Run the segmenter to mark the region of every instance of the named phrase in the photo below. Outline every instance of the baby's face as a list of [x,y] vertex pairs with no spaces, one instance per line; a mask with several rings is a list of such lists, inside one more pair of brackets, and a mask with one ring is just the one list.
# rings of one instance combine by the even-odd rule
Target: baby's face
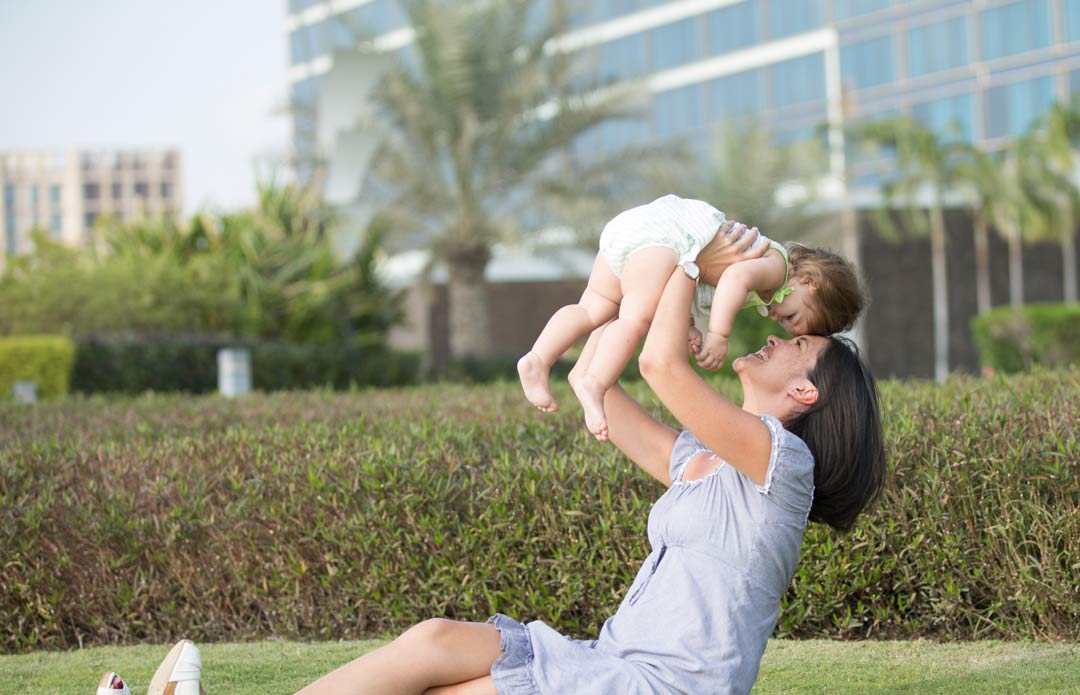
[[771,304],[768,308],[768,316],[778,322],[784,330],[794,337],[809,334],[814,310],[810,295],[814,291],[808,280],[800,278],[791,278],[788,285],[793,288],[791,293],[780,302]]

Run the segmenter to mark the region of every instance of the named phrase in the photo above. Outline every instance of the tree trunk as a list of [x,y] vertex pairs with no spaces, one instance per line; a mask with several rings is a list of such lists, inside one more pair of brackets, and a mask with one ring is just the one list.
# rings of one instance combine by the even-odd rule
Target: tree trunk
[[979,208],[975,213],[974,245],[976,268],[976,282],[977,310],[979,314],[984,314],[990,311],[992,305],[991,294],[991,285],[988,240],[988,224],[985,213]]
[[493,355],[488,317],[488,309],[484,271],[489,258],[487,253],[478,252],[468,255],[464,254],[456,255],[447,259],[449,279],[448,283],[449,317],[449,338],[451,358],[458,359]]
[[934,338],[934,367],[935,381],[939,383],[944,382],[949,370],[949,340],[948,297],[946,263],[946,233],[943,207],[938,203],[931,212],[931,248],[932,258]]
[[1022,245],[1019,224],[1011,222],[1008,237],[1010,300],[1010,307],[1018,308],[1023,305],[1023,268]]
[[1062,240],[1063,272],[1064,288],[1064,302],[1069,303],[1077,303],[1077,276],[1075,230],[1071,225],[1065,231]]

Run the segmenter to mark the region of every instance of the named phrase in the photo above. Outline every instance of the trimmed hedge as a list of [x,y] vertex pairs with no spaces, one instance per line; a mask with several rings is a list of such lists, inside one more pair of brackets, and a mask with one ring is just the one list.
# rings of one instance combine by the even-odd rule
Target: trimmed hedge
[[73,377],[73,390],[85,393],[117,392],[138,393],[148,390],[163,392],[211,393],[217,390],[217,352],[223,348],[245,347],[251,349],[253,388],[266,391],[320,387],[344,389],[354,386],[397,386],[417,383],[420,373],[420,356],[413,353],[401,353],[378,349],[360,349],[337,344],[308,344],[245,340],[218,336],[188,335],[122,336],[88,337],[79,339]]
[[69,391],[70,378],[75,355],[75,346],[68,338],[61,336],[39,335],[0,337],[0,400],[12,399],[13,388],[16,381],[27,380],[35,382],[39,399],[64,395]]
[[[515,382],[476,387],[448,385],[357,393],[282,393],[238,400],[152,395],[135,399],[69,398],[28,411],[0,405],[0,652],[111,643],[168,642],[179,633],[199,641],[233,641],[273,636],[306,639],[358,638],[401,629],[423,618],[438,616],[480,620],[497,610],[525,619],[540,618],[579,638],[593,635],[617,606],[647,552],[646,526],[649,507],[663,490],[608,445],[597,444],[585,431],[568,387],[555,385],[562,412],[543,416],[525,402]],[[987,638],[1080,639],[1080,369],[990,379],[954,378],[944,385],[886,382],[882,389],[891,480],[882,504],[845,537],[813,524],[806,534],[801,562],[782,606],[777,634],[792,637]],[[661,410],[645,384],[626,387],[653,411]],[[717,379],[718,388],[737,397],[737,384]]]
[[1005,373],[1014,373],[1030,369],[1034,365],[1057,367],[1080,364],[1080,304],[1035,303],[1017,309],[1003,307],[972,319],[972,333],[983,365]]

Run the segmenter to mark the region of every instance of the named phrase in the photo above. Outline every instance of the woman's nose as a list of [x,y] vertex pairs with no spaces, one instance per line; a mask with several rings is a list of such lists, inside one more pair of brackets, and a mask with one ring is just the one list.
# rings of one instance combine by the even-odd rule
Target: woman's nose
[[767,345],[774,346],[780,342],[778,338],[774,335],[770,335],[767,339]]

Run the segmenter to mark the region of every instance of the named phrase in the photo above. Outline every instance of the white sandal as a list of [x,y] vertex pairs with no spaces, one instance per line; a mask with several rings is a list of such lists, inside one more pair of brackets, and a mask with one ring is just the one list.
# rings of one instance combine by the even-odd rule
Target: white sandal
[[200,684],[201,670],[201,658],[198,648],[189,640],[180,640],[170,651],[158,668],[149,685],[147,695],[206,695]]
[[116,672],[107,672],[102,678],[97,689],[97,695],[132,695],[125,681]]

